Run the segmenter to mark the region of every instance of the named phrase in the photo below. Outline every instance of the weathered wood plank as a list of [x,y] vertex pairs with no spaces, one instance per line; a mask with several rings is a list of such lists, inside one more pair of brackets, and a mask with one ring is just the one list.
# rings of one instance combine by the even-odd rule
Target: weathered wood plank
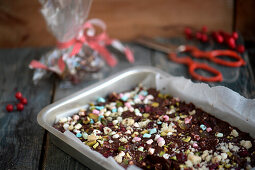
[[[212,1],[196,0],[183,1],[173,0],[105,0],[94,0],[89,17],[92,18],[102,18],[107,24],[109,33],[111,37],[123,40],[132,40],[138,35],[144,35],[153,37],[158,36],[166,37],[173,36],[183,32],[183,27],[187,25],[197,28],[201,28],[202,25],[206,25],[211,29],[223,29],[227,31],[231,31],[233,26],[233,18],[234,0],[216,0]],[[56,41],[52,34],[48,31],[44,20],[40,13],[40,5],[38,0],[27,0],[3,1],[0,1],[0,47],[5,48],[11,47],[44,46],[55,45]],[[244,29],[252,31],[254,30],[248,27]]]
[[223,29],[226,31],[231,31],[233,26],[234,1],[230,0],[224,1],[218,0],[210,1],[192,0],[188,1],[168,0],[127,0],[94,0],[89,17],[94,18],[102,18],[107,24],[110,36],[124,40],[134,40],[138,35],[142,35],[152,37],[158,37],[156,36],[164,37],[177,36],[183,33],[183,28],[186,26],[190,26],[199,29],[204,25],[207,25],[209,29],[215,30],[218,29]]
[[[37,122],[36,119],[38,112],[45,106],[49,104],[51,99],[52,85],[50,81],[43,81],[37,86],[33,85],[32,80],[32,71],[28,68],[28,64],[32,59],[37,58],[47,49],[42,49],[38,50],[32,49],[17,49],[13,50],[0,50],[0,70],[1,74],[0,79],[0,92],[1,96],[0,101],[1,105],[0,112],[0,169],[38,169],[40,160],[41,151],[42,149],[43,137],[45,130],[40,127]],[[8,113],[5,109],[5,104],[16,102],[16,100],[14,96],[16,91],[21,91],[28,100],[28,104],[22,112],[14,112]]]
[[[150,50],[134,45],[130,45],[131,49],[135,52],[134,53],[136,60],[137,61],[133,64],[128,63],[124,56],[117,56],[119,63],[116,67],[112,68],[107,67],[103,68],[100,72],[101,76],[97,77],[99,78],[91,81],[84,81],[70,89],[61,89],[57,84],[55,95],[55,100],[57,100],[64,97],[69,95],[98,81],[127,68],[137,65],[151,65],[151,54]],[[77,169],[89,169],[86,167],[70,156],[62,151],[60,149],[50,142],[49,141],[48,149],[46,153],[46,160],[44,166],[45,169]]]
[[247,0],[243,1],[242,0],[238,0],[236,1],[235,20],[235,29],[241,32],[243,37],[245,38],[245,40],[255,41],[255,34],[254,30],[255,28],[255,24],[254,19],[255,21],[255,12],[253,7],[255,6],[255,1],[251,0]]

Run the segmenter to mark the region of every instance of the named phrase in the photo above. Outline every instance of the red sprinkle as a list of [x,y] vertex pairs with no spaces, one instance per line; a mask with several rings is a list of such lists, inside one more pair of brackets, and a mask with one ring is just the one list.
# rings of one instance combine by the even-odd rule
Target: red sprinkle
[[18,111],[22,111],[24,109],[24,105],[22,103],[18,103],[16,106],[16,107]]
[[8,104],[6,107],[6,109],[8,112],[12,112],[14,108],[12,104]]
[[232,36],[236,41],[238,38],[239,37],[237,32],[233,32],[232,35]]
[[245,49],[244,45],[238,45],[237,47],[237,51],[240,53],[244,53]]
[[26,105],[28,103],[26,98],[23,98],[19,101],[23,104]]
[[16,92],[15,97],[19,100],[23,99],[22,98],[22,93],[20,92]]

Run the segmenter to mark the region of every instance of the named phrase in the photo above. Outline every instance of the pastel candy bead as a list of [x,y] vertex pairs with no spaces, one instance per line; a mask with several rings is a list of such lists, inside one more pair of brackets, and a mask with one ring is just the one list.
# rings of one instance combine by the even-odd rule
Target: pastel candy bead
[[81,133],[77,133],[76,135],[78,138],[82,137],[82,134]]
[[167,121],[169,120],[169,116],[165,115],[164,114],[163,118],[166,122]]
[[100,97],[96,100],[100,103],[105,103],[106,101],[104,98]]
[[207,127],[205,125],[201,124],[200,127],[202,130],[206,130]]
[[143,138],[150,138],[151,136],[151,134],[149,134],[145,133],[143,136]]
[[156,133],[157,131],[157,129],[155,128],[152,129],[151,128],[149,133],[152,134]]
[[100,112],[98,110],[94,109],[93,112],[95,114],[99,114]]

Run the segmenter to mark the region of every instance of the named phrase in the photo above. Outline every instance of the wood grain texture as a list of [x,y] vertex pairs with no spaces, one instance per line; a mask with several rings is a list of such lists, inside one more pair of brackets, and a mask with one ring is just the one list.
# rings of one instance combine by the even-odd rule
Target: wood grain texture
[[55,44],[55,38],[49,33],[47,29],[46,24],[40,12],[40,5],[38,0],[14,0],[10,1],[0,1],[0,48],[19,47],[24,47],[49,46]]
[[199,29],[204,25],[207,25],[210,30],[221,29],[228,31],[232,31],[233,17],[233,0],[228,0],[224,1],[218,0],[211,1],[191,0],[187,1],[169,0],[128,0],[94,0],[89,18],[99,17],[107,23],[109,35],[124,40],[132,40],[138,35],[145,35],[151,37],[162,36],[160,37],[178,36],[183,33],[184,26],[190,26]]
[[[226,31],[231,31],[233,24],[233,0],[216,0],[212,1],[196,0],[183,1],[173,0],[94,0],[92,6],[89,18],[100,18],[106,22],[108,27],[108,32],[111,37],[118,38],[122,40],[132,40],[138,35],[145,35],[153,37],[160,36],[168,37],[182,34],[184,26],[190,26],[200,29],[202,25],[207,25],[211,29],[222,29]],[[40,7],[38,0],[13,0],[9,1],[0,1],[0,48],[17,47],[29,47],[48,46],[55,45],[56,40],[48,31],[44,20],[39,11]]]
[[237,0],[236,3],[236,14],[235,25],[235,29],[241,32],[242,35],[246,40],[255,41],[255,30],[255,11],[254,9],[255,5],[255,1],[253,0]]
[[[52,85],[50,80],[43,81],[37,86],[33,85],[32,78],[32,71],[28,68],[28,64],[32,59],[37,58],[46,50],[44,49],[39,50],[25,49],[17,49],[13,50],[0,50],[0,70],[1,74],[0,79],[1,84],[0,89],[1,98],[0,99],[1,106],[0,111],[0,169],[38,169],[40,157],[42,149],[43,137],[45,130],[38,125],[36,118],[39,111],[44,107],[50,103]],[[28,104],[22,112],[15,111],[15,112],[8,113],[5,109],[6,104],[11,103],[17,103],[17,102],[14,96],[17,91],[21,91],[28,100]]]

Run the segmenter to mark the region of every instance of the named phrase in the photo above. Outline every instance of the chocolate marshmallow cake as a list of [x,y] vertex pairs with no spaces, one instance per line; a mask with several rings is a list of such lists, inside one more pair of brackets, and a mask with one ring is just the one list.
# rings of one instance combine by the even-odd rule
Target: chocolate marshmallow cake
[[122,167],[126,168],[130,165],[135,165],[143,169],[249,169],[255,166],[255,141],[248,134],[241,131],[227,123],[214,117],[191,104],[187,104],[169,95],[163,94],[153,88],[147,89],[141,86],[139,86],[130,91],[121,93],[111,93],[105,98],[100,97],[94,102],[70,117],[63,117],[53,126],[61,132],[68,130],[73,133],[86,145],[92,149],[102,154],[106,158],[112,156]]

